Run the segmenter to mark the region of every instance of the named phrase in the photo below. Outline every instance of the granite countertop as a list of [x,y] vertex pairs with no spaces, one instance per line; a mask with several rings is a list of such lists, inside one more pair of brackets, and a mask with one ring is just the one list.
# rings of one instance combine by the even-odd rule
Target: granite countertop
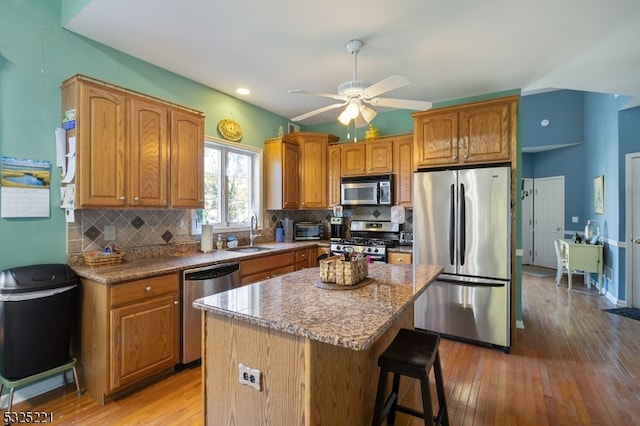
[[319,279],[319,268],[310,268],[195,300],[192,306],[207,312],[232,318],[283,332],[358,351],[365,350],[383,334],[403,311],[408,308],[441,272],[442,268],[438,266],[416,265],[414,274],[414,267],[410,265],[370,264],[368,276],[373,279],[372,283],[360,288],[349,290],[328,290],[315,287],[314,282]]
[[326,241],[314,241],[274,242],[254,245],[258,247],[270,247],[270,250],[254,253],[245,253],[226,250],[216,250],[210,253],[193,252],[169,254],[163,253],[156,256],[133,259],[129,259],[125,256],[124,262],[117,265],[92,268],[82,265],[71,267],[79,277],[93,280],[105,284],[115,284],[127,281],[152,277],[176,272],[188,269],[229,262],[236,262],[252,258],[272,255],[280,252],[315,246],[323,246]]

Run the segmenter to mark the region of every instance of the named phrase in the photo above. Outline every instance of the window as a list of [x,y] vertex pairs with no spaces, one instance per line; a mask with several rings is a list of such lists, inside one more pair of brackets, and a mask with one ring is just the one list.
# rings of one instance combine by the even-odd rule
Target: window
[[205,143],[204,164],[204,208],[194,210],[192,225],[193,234],[200,234],[202,223],[212,224],[215,231],[221,231],[246,230],[250,223],[251,214],[256,214],[261,224],[261,171],[261,150],[257,148],[224,142],[219,140],[207,139]]

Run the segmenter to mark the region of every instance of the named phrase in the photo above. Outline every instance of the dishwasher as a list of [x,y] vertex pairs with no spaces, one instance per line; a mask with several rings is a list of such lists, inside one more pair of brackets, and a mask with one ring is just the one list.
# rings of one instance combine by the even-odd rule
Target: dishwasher
[[184,270],[182,278],[182,330],[181,363],[186,364],[199,360],[202,355],[202,328],[202,311],[193,307],[194,300],[238,287],[240,283],[239,263],[228,263],[230,264],[213,265],[196,269]]

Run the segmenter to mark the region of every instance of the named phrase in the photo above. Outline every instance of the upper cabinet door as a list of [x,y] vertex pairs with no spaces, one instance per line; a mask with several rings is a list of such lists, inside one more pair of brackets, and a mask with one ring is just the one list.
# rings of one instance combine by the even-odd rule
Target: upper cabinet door
[[393,148],[392,140],[382,140],[380,141],[369,141],[365,142],[366,152],[366,174],[378,174],[393,173]]
[[300,169],[301,181],[301,207],[306,209],[313,208],[327,208],[327,161],[328,139],[326,135],[319,135],[301,134],[298,138],[301,154],[301,165]]
[[203,160],[204,150],[204,117],[200,115],[181,110],[171,110],[171,175],[170,186],[171,190],[170,201],[170,207],[189,208],[204,208],[204,164]]
[[364,143],[351,143],[342,145],[342,176],[361,175],[366,174],[366,151]]
[[510,153],[511,139],[510,135],[511,123],[511,110],[512,106],[509,102],[471,108],[461,111],[460,133],[461,161],[465,163],[492,162],[492,161],[510,160]]
[[131,100],[130,111],[130,160],[129,205],[136,207],[168,207],[168,180],[169,172],[168,149],[169,145],[168,124],[168,110],[166,106],[150,101],[135,98]]
[[126,181],[126,168],[127,148],[125,136],[126,122],[126,100],[125,96],[108,88],[90,84],[82,84],[79,88],[79,97],[80,107],[76,111],[76,129],[78,133],[76,151],[76,157],[78,162],[75,181],[76,185],[77,207],[122,207],[127,205]]
[[415,157],[418,167],[435,166],[439,165],[454,164],[458,162],[458,111],[441,112],[431,111],[415,119],[414,126],[414,139]]
[[282,141],[282,167],[283,173],[281,178],[282,186],[282,208],[289,209],[295,209],[299,208],[300,204],[300,148],[296,143],[287,141]]

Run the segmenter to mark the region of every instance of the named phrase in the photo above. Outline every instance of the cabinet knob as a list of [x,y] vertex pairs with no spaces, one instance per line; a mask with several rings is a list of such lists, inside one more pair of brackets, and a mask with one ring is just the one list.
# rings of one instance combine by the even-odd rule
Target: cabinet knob
[[125,196],[121,196],[120,195],[119,200],[123,201],[127,198]]
[[179,305],[179,301],[177,299],[175,302],[174,300],[174,305]]
[[135,198],[134,196],[134,201],[139,201],[140,199],[139,195],[138,197],[137,195]]
[[152,287],[150,286],[148,286],[144,289],[148,292],[150,292],[152,289]]

